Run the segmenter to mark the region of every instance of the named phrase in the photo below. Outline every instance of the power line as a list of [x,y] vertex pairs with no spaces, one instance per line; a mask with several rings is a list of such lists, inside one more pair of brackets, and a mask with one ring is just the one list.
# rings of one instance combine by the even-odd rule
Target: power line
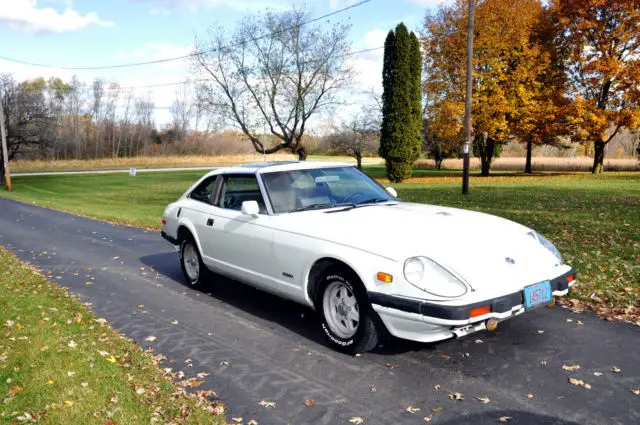
[[[142,62],[137,62],[121,64],[84,67],[70,67],[51,65],[26,61],[0,56],[0,59],[25,65],[49,68],[53,68],[67,70],[87,70],[110,69],[147,65],[161,63],[177,60],[181,60],[214,52],[217,49],[213,49],[203,52],[195,52],[185,55]],[[263,35],[252,39],[252,41],[259,40],[268,37],[318,21],[335,15],[360,6],[372,0],[362,0],[359,2],[335,11],[284,29]],[[247,39],[234,45],[236,46],[248,41]]]
[[[195,80],[187,80],[175,82],[160,83],[147,85],[131,86],[122,86],[110,87],[110,83],[105,83],[102,90],[106,91],[113,90],[128,90],[149,88],[174,86],[201,82],[214,81],[211,79],[197,79]],[[341,54],[333,57],[342,57],[353,56],[359,54],[366,53],[379,50],[384,49],[384,46],[372,48]],[[75,89],[78,90],[90,91],[94,88],[90,87],[82,87]]]

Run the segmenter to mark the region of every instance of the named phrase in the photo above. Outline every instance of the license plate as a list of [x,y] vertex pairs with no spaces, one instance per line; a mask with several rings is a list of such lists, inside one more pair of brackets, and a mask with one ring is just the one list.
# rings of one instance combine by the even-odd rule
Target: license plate
[[543,304],[548,304],[552,299],[552,294],[551,290],[550,281],[545,281],[532,285],[528,286],[524,288],[525,306],[528,309]]

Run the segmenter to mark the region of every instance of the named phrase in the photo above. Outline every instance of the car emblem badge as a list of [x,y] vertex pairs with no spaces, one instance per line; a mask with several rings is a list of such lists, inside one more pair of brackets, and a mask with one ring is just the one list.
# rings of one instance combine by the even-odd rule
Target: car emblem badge
[[515,264],[515,260],[513,258],[509,257],[505,257],[505,261],[510,264]]

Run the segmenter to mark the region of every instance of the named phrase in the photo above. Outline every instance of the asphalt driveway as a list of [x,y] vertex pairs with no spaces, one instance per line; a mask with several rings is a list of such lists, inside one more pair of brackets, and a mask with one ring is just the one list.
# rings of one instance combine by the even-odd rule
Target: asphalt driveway
[[[331,351],[324,343],[310,310],[226,279],[217,277],[209,292],[192,290],[183,284],[177,253],[158,233],[104,223],[0,198],[0,242],[23,259],[52,274],[50,280],[79,295],[100,316],[145,348],[151,347],[167,356],[167,367],[183,370],[187,378],[199,372],[210,372],[203,387],[214,389],[229,408],[229,417],[242,417],[245,423],[252,419],[261,424],[347,424],[350,417],[362,417],[365,424],[419,424],[432,414],[431,424],[492,424],[507,416],[511,424],[640,424],[640,397],[630,391],[640,388],[640,327],[619,323],[608,323],[588,313],[576,314],[561,308],[542,308],[501,324],[496,332],[428,345],[393,340],[377,351],[356,358]],[[584,381],[591,389],[569,383],[570,376]],[[258,403],[263,400],[276,402],[276,408],[263,408]],[[449,394],[462,393],[464,400],[452,400]],[[566,371],[561,366],[580,366],[578,370]],[[412,414],[406,410],[410,406],[421,410]],[[314,400],[315,406],[307,407],[304,400]],[[144,340],[151,335],[158,337],[153,343]],[[484,404],[475,397],[490,399]]]

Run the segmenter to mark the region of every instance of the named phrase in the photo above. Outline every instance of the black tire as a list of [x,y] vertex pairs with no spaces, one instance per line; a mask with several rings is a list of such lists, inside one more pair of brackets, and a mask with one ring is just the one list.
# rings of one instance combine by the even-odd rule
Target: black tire
[[[195,289],[202,289],[205,285],[210,276],[210,272],[203,262],[196,243],[190,235],[182,241],[180,245],[180,262],[185,281],[187,285]],[[197,275],[194,275],[193,270],[189,266],[189,258],[191,253],[195,255],[195,260],[197,263]],[[193,248],[193,252],[189,251]]]
[[[319,278],[318,285],[314,302],[322,331],[329,345],[338,351],[350,354],[364,353],[372,350],[377,346],[381,336],[381,327],[378,323],[378,316],[372,308],[363,285],[357,277],[351,272],[342,267],[330,266],[322,274]],[[347,298],[354,297],[359,315],[359,319],[354,334],[346,337],[340,335],[331,325],[332,320],[327,318],[325,311],[325,293],[329,290],[333,292],[341,285],[346,290]],[[331,294],[326,296],[331,298]],[[350,320],[345,318],[342,320]]]

